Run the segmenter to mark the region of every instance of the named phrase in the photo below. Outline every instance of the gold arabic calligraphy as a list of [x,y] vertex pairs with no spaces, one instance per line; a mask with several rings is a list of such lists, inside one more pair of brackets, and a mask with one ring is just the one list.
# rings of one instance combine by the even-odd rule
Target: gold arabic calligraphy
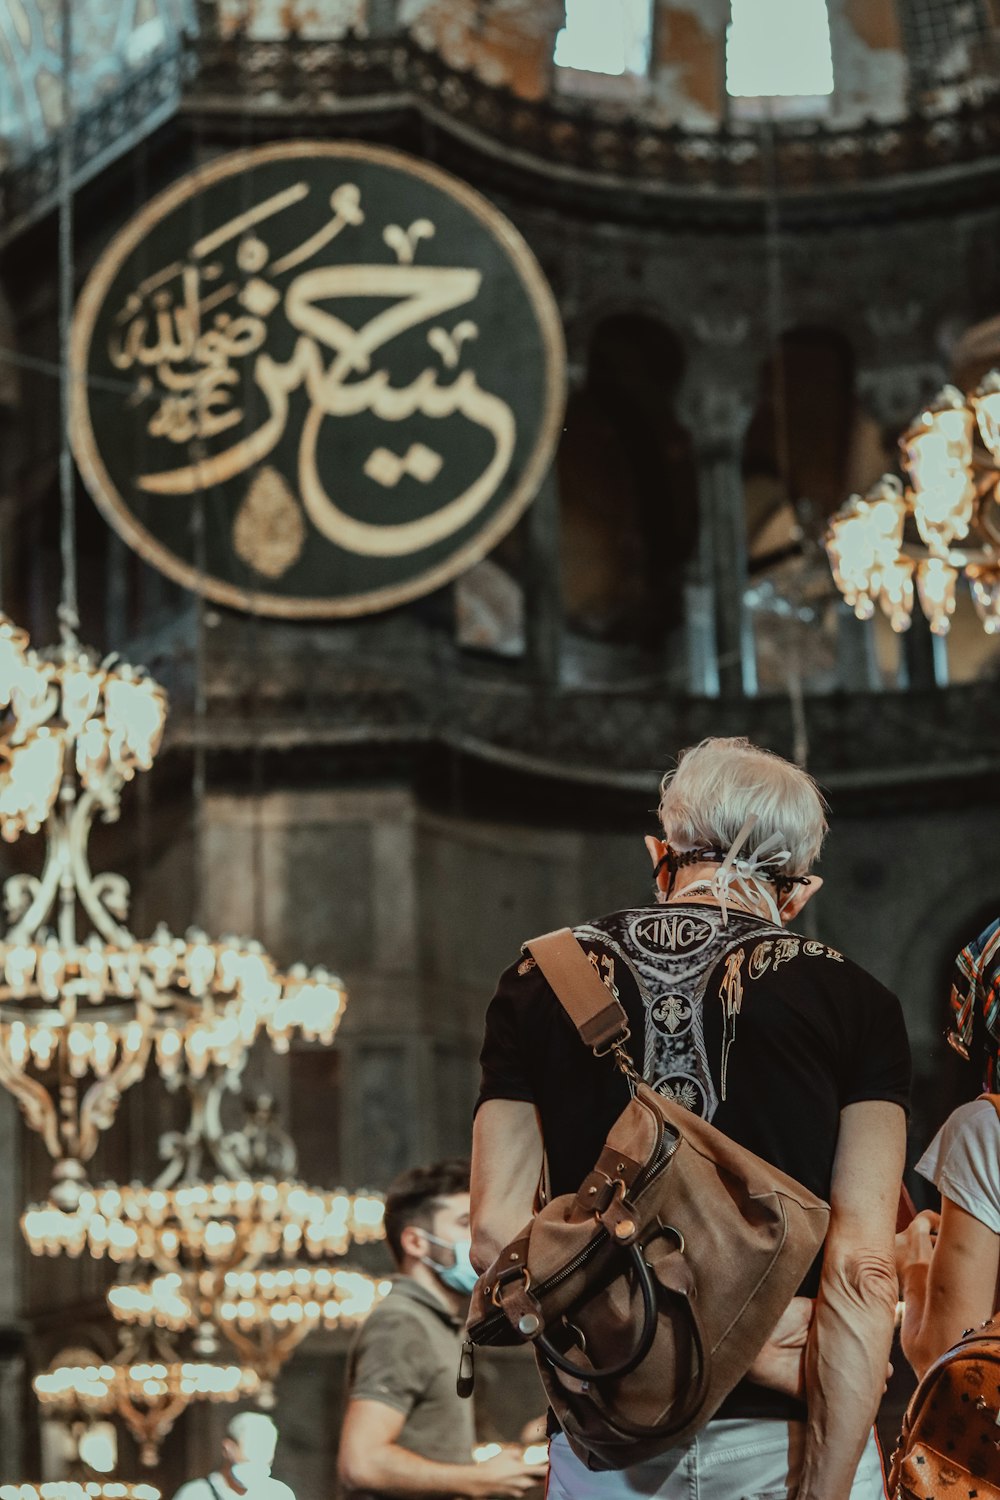
[[[517,422],[508,403],[481,387],[472,368],[458,369],[465,345],[477,339],[477,325],[466,317],[449,330],[434,321],[471,303],[479,292],[483,273],[473,268],[415,265],[418,242],[433,237],[435,225],[423,218],[408,226],[386,225],[382,240],[396,254],[396,262],[305,266],[348,229],[364,223],[359,187],[345,182],[330,195],[330,218],[290,252],[272,261],[269,246],[257,235],[258,226],[307,199],[310,188],[301,181],[268,198],[195,242],[187,255],[146,278],[126,299],[117,316],[107,351],[116,370],[136,372],[135,402],[156,401],[146,432],[176,445],[203,444],[245,424],[247,402],[237,404],[248,377],[264,399],[263,416],[256,428],[228,446],[181,465],[140,474],[136,483],[149,494],[181,497],[234,479],[266,460],[287,430],[292,394],[303,389],[308,402],[298,446],[297,477],[303,508],[318,531],[338,547],[368,557],[399,557],[432,546],[461,529],[485,507],[505,477],[514,453]],[[434,421],[460,415],[492,438],[492,456],[472,483],[433,512],[408,521],[385,524],[351,515],[327,492],[316,456],[324,418],[352,418],[364,412],[393,424],[419,414]],[[430,364],[405,386],[393,386],[389,369],[376,361],[393,339],[428,322],[427,345],[453,377],[442,383],[440,368]],[[442,469],[441,456],[421,442],[401,456],[380,447],[370,454],[362,472],[388,488],[405,473],[426,484]],[[267,352],[269,320],[280,306],[296,337],[291,356],[282,361]],[[357,329],[329,309],[346,298],[373,298],[389,302]],[[226,282],[215,252],[236,240],[236,278]],[[237,363],[253,359],[252,372]]]

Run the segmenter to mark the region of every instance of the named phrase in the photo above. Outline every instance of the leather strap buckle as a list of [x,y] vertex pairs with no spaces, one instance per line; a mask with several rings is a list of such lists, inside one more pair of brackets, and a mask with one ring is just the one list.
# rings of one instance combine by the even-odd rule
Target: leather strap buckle
[[630,1027],[626,1024],[617,1036],[608,1041],[604,1046],[596,1046],[592,1048],[593,1055],[598,1058],[610,1055],[613,1052],[617,1054],[631,1037]]
[[491,1299],[494,1306],[502,1310],[501,1294],[505,1286],[518,1279],[523,1278],[523,1289],[526,1293],[531,1287],[531,1277],[530,1272],[526,1266],[520,1266],[509,1268],[500,1273],[492,1290]]

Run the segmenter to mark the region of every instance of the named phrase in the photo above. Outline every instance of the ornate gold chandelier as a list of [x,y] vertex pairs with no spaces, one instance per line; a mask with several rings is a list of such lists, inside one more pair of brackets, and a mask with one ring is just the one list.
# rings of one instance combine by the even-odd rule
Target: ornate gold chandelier
[[[122,1352],[108,1365],[94,1359],[63,1362],[35,1385],[40,1400],[56,1403],[63,1414],[118,1411],[140,1439],[146,1462],[155,1462],[156,1448],[185,1404],[192,1399],[234,1400],[251,1393],[260,1406],[273,1404],[273,1381],[303,1338],[316,1328],[350,1327],[362,1320],[388,1289],[388,1283],[334,1262],[352,1247],[383,1239],[384,1204],[380,1195],[311,1189],[295,1180],[295,1143],[278,1125],[268,1096],[252,1102],[241,1130],[224,1130],[222,1099],[238,1082],[245,1058],[232,1071],[214,1065],[206,1076],[184,1079],[192,1107],[189,1126],[160,1140],[167,1165],[153,1186],[135,1184],[84,1189],[71,1210],[50,1203],[26,1210],[21,1223],[32,1253],[106,1256],[130,1271],[108,1294],[108,1306],[123,1329]],[[187,1339],[191,1357],[178,1354],[176,1337]],[[226,1363],[226,1346],[239,1363]]]
[[859,619],[869,620],[880,606],[896,633],[910,628],[915,595],[935,635],[947,635],[956,603],[956,584],[962,575],[967,579],[979,618],[987,634],[1000,634],[1000,504],[996,493],[1000,476],[1000,371],[993,370],[969,398],[954,386],[946,386],[921,413],[900,441],[909,488],[893,475],[884,475],[865,497],[853,494],[829,524],[825,543],[836,585]]
[[[293,1031],[329,1044],[338,1028],[346,997],[341,981],[324,969],[298,966],[282,974],[259,943],[243,939],[212,940],[194,928],[180,939],[161,924],[150,939],[137,939],[126,926],[130,888],[117,873],[92,874],[86,852],[94,818],[117,819],[123,786],[139,768],[149,769],[161,738],[167,702],[161,689],[140,671],[97,659],[64,627],[62,646],[42,657],[28,651],[25,633],[0,619],[0,701],[10,709],[0,737],[0,827],[8,839],[45,823],[46,855],[41,876],[14,875],[3,886],[10,925],[0,941],[0,1082],[11,1091],[54,1160],[53,1205],[74,1212],[86,1187],[86,1168],[102,1132],[111,1126],[122,1092],[143,1076],[151,1057],[167,1081],[240,1065],[257,1035],[265,1032],[278,1051],[286,1050]],[[90,930],[79,931],[81,914]]]
[[116,1414],[124,1420],[140,1448],[140,1461],[148,1467],[157,1464],[159,1446],[180,1415],[194,1399],[230,1402],[257,1395],[261,1383],[255,1372],[234,1364],[220,1364],[208,1359],[179,1357],[175,1349],[155,1334],[127,1336],[114,1362],[100,1362],[87,1350],[68,1350],[46,1371],[33,1378],[33,1390],[43,1409],[67,1419]]
[[271,1404],[273,1382],[302,1339],[317,1329],[335,1330],[356,1327],[388,1292],[391,1283],[358,1270],[328,1265],[296,1265],[265,1269],[207,1273],[168,1273],[148,1281],[121,1284],[109,1290],[108,1301],[115,1318],[128,1325],[176,1332],[198,1329],[200,1347],[213,1348],[212,1329],[220,1330],[246,1367],[260,1378],[259,1405]]

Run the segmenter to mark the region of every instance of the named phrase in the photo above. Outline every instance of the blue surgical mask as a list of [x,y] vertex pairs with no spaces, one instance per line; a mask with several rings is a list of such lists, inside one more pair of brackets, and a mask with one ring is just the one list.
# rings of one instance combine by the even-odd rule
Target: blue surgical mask
[[479,1277],[471,1261],[471,1239],[448,1241],[428,1233],[426,1237],[435,1244],[454,1251],[454,1260],[451,1265],[443,1266],[435,1261],[425,1258],[424,1262],[435,1274],[444,1285],[464,1295],[471,1294]]

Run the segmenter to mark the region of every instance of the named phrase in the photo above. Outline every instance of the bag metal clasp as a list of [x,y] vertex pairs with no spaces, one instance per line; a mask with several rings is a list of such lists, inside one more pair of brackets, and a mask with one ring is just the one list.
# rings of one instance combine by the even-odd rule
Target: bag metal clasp
[[522,1265],[501,1272],[491,1292],[491,1301],[496,1308],[502,1310],[501,1294],[504,1287],[511,1282],[519,1278],[523,1278],[525,1292],[529,1291],[531,1284],[531,1274],[526,1266]]

